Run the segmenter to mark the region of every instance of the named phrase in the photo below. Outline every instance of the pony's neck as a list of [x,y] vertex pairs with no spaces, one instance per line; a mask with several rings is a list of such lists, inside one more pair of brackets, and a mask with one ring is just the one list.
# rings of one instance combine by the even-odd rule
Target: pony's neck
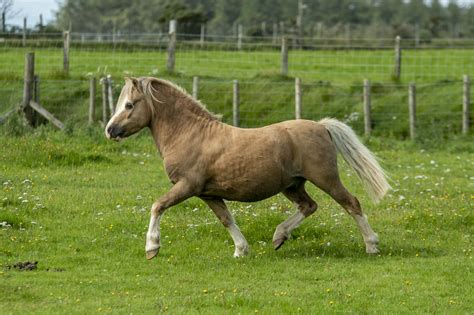
[[157,108],[155,118],[151,121],[150,128],[157,147],[162,157],[164,157],[171,151],[179,149],[182,144],[186,144],[188,139],[195,139],[201,137],[204,129],[211,124],[220,123],[217,119],[200,104],[190,97],[179,93],[173,93],[173,95],[169,95],[164,103],[156,103]]

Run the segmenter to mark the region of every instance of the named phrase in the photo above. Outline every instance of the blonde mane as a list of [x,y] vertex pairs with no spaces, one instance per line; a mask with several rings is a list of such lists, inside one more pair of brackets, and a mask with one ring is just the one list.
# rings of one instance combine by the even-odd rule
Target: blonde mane
[[189,109],[196,114],[200,116],[204,116],[213,119],[219,120],[222,118],[218,115],[216,115],[209,111],[204,104],[203,104],[198,100],[194,99],[184,88],[167,80],[151,77],[139,77],[138,80],[142,87],[143,93],[150,96],[153,100],[159,103],[164,103],[159,98],[160,91],[153,87],[153,83],[155,82],[166,86],[181,96],[186,99],[186,104]]

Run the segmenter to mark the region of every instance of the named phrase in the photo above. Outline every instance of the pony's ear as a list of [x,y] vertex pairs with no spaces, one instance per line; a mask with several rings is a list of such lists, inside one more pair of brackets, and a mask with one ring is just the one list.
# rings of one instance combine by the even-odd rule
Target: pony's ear
[[134,88],[140,91],[142,91],[141,87],[137,78],[133,77],[125,77],[125,83],[130,82]]

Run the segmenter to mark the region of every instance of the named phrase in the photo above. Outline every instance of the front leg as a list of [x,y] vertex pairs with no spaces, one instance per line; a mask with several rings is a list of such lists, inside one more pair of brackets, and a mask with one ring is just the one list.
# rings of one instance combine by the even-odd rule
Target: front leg
[[155,257],[158,253],[161,246],[160,239],[160,227],[159,225],[161,217],[166,209],[183,201],[194,195],[197,190],[195,186],[191,185],[185,181],[179,181],[164,195],[160,198],[152,205],[150,221],[148,231],[146,237],[146,244],[145,248],[146,254],[146,258],[149,260]]
[[245,238],[238,227],[232,215],[228,209],[225,203],[222,199],[218,198],[211,198],[213,199],[206,198],[202,198],[213,211],[218,218],[221,222],[226,228],[231,236],[234,242],[235,248],[234,257],[242,257],[248,254],[248,244]]

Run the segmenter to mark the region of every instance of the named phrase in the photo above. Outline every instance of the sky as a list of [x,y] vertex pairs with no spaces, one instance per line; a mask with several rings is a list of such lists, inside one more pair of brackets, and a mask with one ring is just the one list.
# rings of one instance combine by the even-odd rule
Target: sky
[[23,25],[23,18],[27,16],[27,22],[29,28],[39,23],[39,15],[42,14],[44,24],[46,24],[54,19],[54,12],[52,11],[57,11],[59,4],[57,3],[63,2],[58,0],[13,0],[14,4],[14,11],[22,10],[15,18],[6,21],[8,24],[19,25],[17,26]]
[[[26,15],[27,19],[28,26],[31,27],[39,23],[39,15],[42,14],[43,16],[43,20],[45,24],[49,22],[54,19],[54,11],[57,11],[59,4],[63,0],[14,0],[14,4],[15,10],[22,10],[15,18],[8,21],[8,24],[11,24],[21,26],[23,25],[23,19]],[[474,0],[458,0],[458,4],[474,4]],[[450,0],[442,0],[441,3],[446,3]]]

